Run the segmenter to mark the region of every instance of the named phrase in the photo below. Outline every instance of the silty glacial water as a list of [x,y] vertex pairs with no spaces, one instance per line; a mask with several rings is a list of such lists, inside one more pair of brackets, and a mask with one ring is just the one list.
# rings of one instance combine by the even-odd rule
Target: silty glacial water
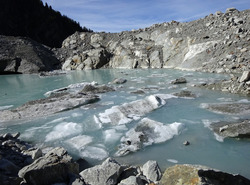
[[[128,80],[125,84],[118,85],[110,84],[116,88],[116,91],[100,94],[100,101],[92,104],[56,114],[51,116],[39,118],[31,120],[13,121],[0,123],[0,133],[12,132],[21,132],[21,138],[45,149],[49,147],[62,146],[66,148],[73,157],[77,158],[82,157],[93,164],[99,163],[108,156],[115,157],[120,163],[139,164],[145,163],[148,160],[157,160],[161,168],[164,169],[175,164],[200,164],[228,172],[240,174],[250,178],[250,144],[249,140],[243,139],[239,140],[235,139],[224,139],[214,134],[209,128],[209,124],[218,121],[228,121],[237,120],[241,118],[250,118],[250,115],[232,115],[220,114],[209,111],[203,108],[207,103],[242,102],[250,103],[250,99],[244,96],[230,94],[193,87],[194,84],[199,84],[203,82],[210,82],[230,77],[224,75],[172,70],[167,69],[121,70],[95,70],[71,72],[65,75],[46,77],[40,77],[37,75],[16,75],[0,76],[0,110],[14,108],[28,101],[43,98],[47,92],[60,88],[79,83],[72,91],[80,90],[82,82],[91,82],[95,81],[99,84],[107,84],[116,78],[123,78]],[[102,123],[100,117],[106,112],[114,110],[114,106],[119,106],[133,102],[144,100],[148,97],[158,95],[165,96],[164,103],[153,110],[147,111],[137,111],[144,114],[130,116],[131,119],[127,122],[123,120],[122,124]],[[124,156],[118,156],[117,153],[122,146],[121,142],[129,138],[135,129],[143,119],[148,119],[154,121],[154,129],[155,133],[150,136],[148,141],[142,148]],[[183,90],[188,90],[195,94],[197,98],[181,98],[175,97],[171,94]],[[185,77],[188,83],[176,85],[170,83],[178,77]],[[184,146],[183,142],[187,140],[190,142],[190,146]],[[145,94],[134,94],[138,90],[142,90]]]

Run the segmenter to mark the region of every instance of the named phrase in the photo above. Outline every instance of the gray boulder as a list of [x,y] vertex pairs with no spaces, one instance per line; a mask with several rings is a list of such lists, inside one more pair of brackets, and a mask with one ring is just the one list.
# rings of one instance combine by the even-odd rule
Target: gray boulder
[[146,176],[146,178],[155,183],[161,179],[162,174],[160,169],[156,161],[150,161],[152,160],[148,161],[142,166],[142,171],[144,176]]
[[144,185],[143,181],[138,177],[136,176],[132,176],[128,177],[128,178],[121,181],[118,185]]
[[123,166],[122,166],[113,159],[109,158],[108,158],[100,165],[95,166],[91,168],[89,168],[81,172],[80,174],[86,184],[97,185],[113,185],[117,184],[117,181],[124,168]]
[[81,89],[80,93],[88,93],[92,94],[103,93],[114,91],[115,91],[115,89],[109,86],[105,85],[98,85],[86,84],[82,90]]
[[210,126],[214,132],[223,137],[241,138],[250,138],[250,120],[242,120],[244,121],[232,122],[233,123],[227,122],[220,122],[211,124]]
[[173,95],[184,98],[196,98],[197,96],[193,93],[191,91],[183,90],[181,91],[173,94]]
[[178,78],[175,80],[170,83],[172,84],[180,84],[187,83],[187,80],[183,77],[179,77],[181,78]]
[[127,82],[127,80],[122,78],[118,78],[112,81],[114,82],[111,83],[116,84],[123,84]]
[[240,79],[239,80],[240,84],[241,82],[245,82],[249,80],[250,80],[250,71],[244,71]]
[[58,147],[50,151],[44,156],[36,160],[31,164],[27,166],[26,166],[19,171],[18,175],[25,180],[26,183],[34,185],[42,185],[46,184],[63,183],[68,183],[70,180],[70,175],[73,174],[78,174],[79,172],[79,167],[77,163],[73,162],[72,157],[67,154],[67,151],[62,148]]
[[230,185],[246,185],[250,184],[250,180],[240,175],[236,175],[223,172],[206,167],[202,166],[192,165],[176,165],[166,169],[161,179],[159,184],[162,185],[175,185],[181,183],[181,184],[190,185],[223,185],[221,184]]

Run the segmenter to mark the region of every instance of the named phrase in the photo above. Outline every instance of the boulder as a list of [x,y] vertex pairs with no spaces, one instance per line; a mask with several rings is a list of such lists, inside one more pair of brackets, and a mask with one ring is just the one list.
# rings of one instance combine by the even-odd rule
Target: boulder
[[98,85],[86,84],[82,90],[81,89],[80,93],[88,93],[92,94],[103,93],[114,91],[115,91],[115,89],[109,86],[105,85]]
[[142,171],[144,176],[146,176],[146,178],[155,183],[161,179],[162,174],[157,162],[155,161],[150,161],[152,160],[148,161],[142,166]]
[[181,91],[173,94],[173,95],[184,98],[196,98],[196,95],[190,91],[184,90]]
[[236,175],[223,172],[217,170],[211,169],[207,167],[194,165],[176,165],[169,168],[165,171],[159,184],[162,185],[174,185],[178,184],[193,185],[203,185],[208,184],[215,185],[219,184],[234,185],[246,185],[250,183],[250,180],[240,175]]
[[231,122],[233,123],[227,122],[220,122],[211,124],[210,126],[215,133],[223,137],[241,138],[250,138],[250,120],[241,120],[237,122]]
[[250,80],[250,71],[244,71],[240,79],[239,80],[240,84],[241,82],[245,82],[249,80]]
[[132,176],[128,177],[128,178],[121,181],[118,185],[144,185],[143,181],[138,177],[136,176]]
[[111,83],[116,84],[123,84],[127,82],[127,80],[122,78],[118,78],[112,81],[114,82]]
[[108,158],[100,165],[95,166],[91,168],[89,168],[81,172],[80,174],[86,184],[101,185],[113,185],[117,184],[117,181],[124,168],[123,166],[122,166],[118,163],[114,159]]
[[79,167],[77,163],[73,162],[72,157],[68,155],[67,151],[62,148],[58,147],[50,151],[44,156],[40,158],[35,160],[31,165],[26,166],[19,171],[18,175],[25,180],[26,183],[36,185],[52,184],[57,183],[68,183],[70,180],[70,175],[73,174],[78,174],[79,172]]
[[175,80],[170,83],[172,84],[180,84],[187,83],[187,80],[183,77],[179,77],[181,78],[178,78]]

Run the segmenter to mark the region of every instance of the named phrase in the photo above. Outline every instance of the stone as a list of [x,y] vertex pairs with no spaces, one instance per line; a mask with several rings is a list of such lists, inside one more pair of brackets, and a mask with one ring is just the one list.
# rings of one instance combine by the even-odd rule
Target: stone
[[68,183],[70,179],[70,174],[78,174],[79,172],[79,167],[77,163],[73,162],[72,157],[67,154],[67,151],[62,148],[58,147],[50,151],[44,156],[37,159],[31,164],[27,166],[26,166],[19,171],[18,175],[26,181],[26,183],[31,184],[42,185],[46,184],[63,183]]
[[245,82],[250,80],[250,71],[244,71],[241,77],[240,78],[239,82],[242,83],[240,82]]
[[178,78],[175,80],[170,83],[172,84],[180,84],[187,83],[187,80],[183,77],[179,77],[181,78]]
[[219,16],[223,14],[221,11],[216,11],[215,14],[217,16]]
[[226,13],[230,13],[236,11],[237,11],[237,9],[233,7],[232,8],[228,8],[226,9]]
[[128,178],[121,181],[118,185],[144,185],[144,184],[140,178],[135,176],[132,176],[128,177]]
[[172,94],[175,96],[186,98],[196,98],[197,96],[193,93],[191,91],[183,90],[179,92]]
[[117,184],[117,181],[124,168],[116,161],[114,159],[108,158],[100,165],[95,166],[91,168],[89,168],[81,172],[80,173],[81,176],[86,184],[101,185],[113,185]]
[[115,91],[115,89],[109,86],[105,85],[98,85],[86,84],[82,90],[81,89],[80,93],[92,93],[90,94],[104,93],[108,92]]
[[240,138],[250,138],[250,120],[240,120],[236,122],[219,122],[211,124],[210,126],[215,133],[223,137]]
[[127,82],[127,80],[122,78],[118,78],[112,81],[114,82],[111,83],[116,84],[123,84]]
[[152,160],[148,161],[142,166],[142,171],[144,176],[146,176],[146,178],[153,182],[155,182],[155,183],[161,179],[162,174],[157,162],[155,161],[150,161]]
[[36,148],[38,149],[30,149],[24,152],[24,154],[31,156],[32,159],[35,160],[39,158],[40,157],[42,157],[42,152],[40,148]]
[[223,172],[209,168],[204,166],[190,165],[185,164],[183,165],[176,165],[166,169],[160,181],[159,185],[170,185],[183,184],[187,185],[214,184],[218,184],[237,185],[246,185],[250,183],[250,180],[240,175],[228,174],[230,173]]
[[185,141],[184,140],[183,145],[187,146],[191,144],[190,143],[189,141]]

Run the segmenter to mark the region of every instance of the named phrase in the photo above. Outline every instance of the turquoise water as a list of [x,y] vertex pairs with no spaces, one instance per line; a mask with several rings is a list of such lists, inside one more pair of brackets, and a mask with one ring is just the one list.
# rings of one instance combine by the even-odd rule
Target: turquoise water
[[[78,83],[95,81],[99,84],[107,84],[116,78],[121,77],[127,79],[127,83],[120,85],[113,85],[118,89],[114,92],[99,94],[101,100],[91,105],[60,113],[47,117],[39,118],[32,120],[12,121],[5,123],[0,123],[0,133],[10,132],[13,133],[18,131],[22,133],[21,138],[37,145],[45,149],[49,147],[58,146],[63,146],[76,158],[83,157],[93,164],[98,164],[108,156],[115,157],[120,163],[138,164],[142,164],[149,160],[157,160],[161,168],[164,169],[175,164],[198,164],[207,166],[228,172],[240,174],[250,178],[250,140],[223,139],[216,137],[214,133],[206,126],[210,123],[218,121],[230,121],[242,118],[237,115],[229,115],[217,114],[203,109],[201,105],[205,103],[236,102],[240,100],[250,101],[248,97],[213,91],[193,87],[194,84],[222,79],[230,77],[224,75],[182,71],[165,69],[150,70],[100,70],[78,71],[69,73],[65,75],[49,77],[40,77],[37,75],[14,75],[0,76],[0,109],[14,108],[28,101],[43,98],[46,92],[73,84]],[[143,98],[152,94],[170,94],[182,90],[190,90],[198,96],[194,99],[174,98],[166,100],[166,104],[160,108],[145,115],[141,119],[145,117],[166,124],[170,124],[176,122],[182,123],[184,127],[179,134],[166,142],[150,145],[137,152],[121,157],[117,157],[114,155],[117,150],[120,140],[128,130],[134,127],[140,120],[134,121],[125,125],[114,126],[107,124],[101,126],[95,121],[94,117],[115,105],[119,105]],[[171,85],[171,81],[181,76],[185,77],[189,83],[178,85]],[[132,94],[131,92],[142,88],[146,93],[142,95]],[[182,143],[187,140],[192,144],[185,147]],[[250,118],[250,115],[245,115],[244,118]]]

